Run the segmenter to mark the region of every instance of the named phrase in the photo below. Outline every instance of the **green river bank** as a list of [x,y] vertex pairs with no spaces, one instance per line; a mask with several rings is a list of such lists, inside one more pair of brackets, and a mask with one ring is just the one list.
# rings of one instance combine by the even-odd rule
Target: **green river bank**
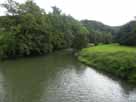
[[120,78],[121,78],[126,81],[132,83],[136,84],[136,53],[136,49],[135,47],[131,47],[116,45],[117,44],[112,44],[110,45],[100,45],[88,48],[85,48],[80,51],[78,55],[78,59],[86,64],[95,68],[111,74]]

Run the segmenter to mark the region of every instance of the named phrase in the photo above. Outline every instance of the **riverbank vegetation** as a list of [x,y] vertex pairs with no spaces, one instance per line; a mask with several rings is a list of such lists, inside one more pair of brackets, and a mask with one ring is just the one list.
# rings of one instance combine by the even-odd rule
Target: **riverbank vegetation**
[[57,50],[71,47],[76,48],[80,48],[85,47],[88,41],[87,38],[88,31],[87,30],[81,23],[73,18],[73,17],[63,14],[60,9],[56,7],[52,7],[53,11],[49,13],[47,13],[42,9],[34,2],[32,0],[28,0],[24,3],[20,4],[18,2],[11,0],[7,0],[7,2],[1,5],[7,10],[7,14],[5,16],[1,16],[0,19],[0,55],[2,58],[15,57],[21,56],[38,55],[48,53]]
[[100,45],[88,48],[82,49],[79,53],[78,59],[82,62],[83,62],[88,65],[100,70],[110,73],[125,80],[129,82],[136,83],[136,51],[136,47],[131,47],[121,46],[116,44],[110,45]]
[[33,0],[28,0],[24,3],[19,3],[13,0],[6,0],[8,1],[0,5],[5,8],[7,12],[5,16],[1,16],[0,19],[0,57],[3,58],[26,56],[39,55],[48,53],[52,52],[56,50],[68,48],[80,49],[87,46],[88,42],[96,43],[100,43],[100,42],[104,43],[108,43],[112,42],[111,39],[112,38],[111,33],[103,34],[105,33],[98,32],[100,33],[93,32],[88,28],[81,22],[73,18],[72,16],[62,13],[60,9],[56,7],[52,7],[52,12],[47,13],[44,9],[40,8]]

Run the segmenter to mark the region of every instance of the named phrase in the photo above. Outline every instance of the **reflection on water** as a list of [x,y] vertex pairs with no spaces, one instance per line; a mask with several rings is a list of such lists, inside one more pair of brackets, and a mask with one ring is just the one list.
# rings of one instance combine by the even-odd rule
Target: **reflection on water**
[[120,81],[112,79],[103,74],[96,71],[95,70],[80,63],[71,55],[69,51],[61,51],[63,52],[58,52],[51,54],[47,56],[41,57],[28,58],[16,60],[0,62],[0,102],[136,102],[136,89],[132,88],[128,85],[127,85]]

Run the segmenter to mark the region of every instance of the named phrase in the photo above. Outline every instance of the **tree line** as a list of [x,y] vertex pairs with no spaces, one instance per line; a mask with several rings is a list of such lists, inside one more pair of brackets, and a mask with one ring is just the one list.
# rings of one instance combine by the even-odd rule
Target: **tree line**
[[24,3],[19,3],[13,0],[7,0],[7,1],[8,2],[1,4],[7,11],[5,16],[1,16],[0,19],[0,56],[3,58],[12,57],[23,56],[36,55],[48,53],[53,52],[51,51],[67,48],[71,48],[80,49],[87,46],[88,42],[95,43],[100,43],[98,42],[106,43],[110,43],[112,38],[110,33],[106,34],[105,33],[107,32],[91,32],[91,30],[87,28],[84,24],[77,20],[72,17],[72,16],[62,13],[60,9],[56,7],[52,7],[52,12],[46,13],[46,11],[38,6],[36,3],[31,0],[28,0]]
[[62,13],[60,9],[56,7],[52,7],[52,12],[46,13],[46,11],[38,6],[36,3],[31,0],[28,0],[24,3],[19,3],[13,0],[7,0],[7,2],[0,5],[4,7],[7,11],[5,16],[0,16],[0,56],[3,58],[12,57],[23,56],[36,55],[48,53],[52,52],[56,50],[68,48],[80,49],[87,46],[88,43],[92,43],[97,44],[102,43],[106,44],[111,43],[118,43],[124,45],[136,46],[136,21],[132,21],[122,26],[117,27],[113,27],[105,25],[102,23],[96,21],[86,20],[79,21],[73,18],[72,16]]
[[105,25],[102,23],[95,21],[88,20],[84,20],[80,22],[87,28],[89,32],[89,36],[90,42],[98,44],[96,43],[119,43],[120,45],[135,46],[136,46],[136,20],[133,20],[121,26],[112,27],[110,26]]
[[97,44],[101,43],[108,44],[113,42],[113,35],[114,29],[113,31],[112,27],[108,26],[96,21],[86,20],[82,20],[81,23],[86,27],[89,32],[88,36],[90,44],[91,43]]
[[120,27],[120,29],[116,35],[116,42],[120,43],[122,45],[132,46],[136,46],[136,21],[130,21],[130,22]]
[[86,46],[88,40],[87,39],[88,30],[78,21],[73,18],[73,17],[63,14],[60,9],[56,7],[52,7],[53,11],[47,14],[44,10],[39,7],[36,3],[31,0],[27,0],[25,3],[19,4],[18,2],[11,0],[7,0],[7,2],[1,5],[8,10],[6,16],[1,16],[0,19],[0,55],[5,58],[6,57],[26,56],[31,55],[43,54],[51,52],[55,50],[67,48],[72,47],[78,49],[83,47]]

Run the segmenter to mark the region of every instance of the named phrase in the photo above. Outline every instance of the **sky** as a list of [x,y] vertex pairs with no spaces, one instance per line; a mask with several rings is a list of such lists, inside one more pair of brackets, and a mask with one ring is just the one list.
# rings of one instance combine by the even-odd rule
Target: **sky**
[[[112,26],[117,26],[122,25],[130,21],[130,20],[134,20],[134,18],[136,15],[136,0],[34,0],[41,8],[45,9],[46,12],[50,12],[52,6],[56,6],[61,9],[63,13],[73,16],[75,19],[80,20],[84,19],[93,20],[99,21],[104,23],[105,24]],[[0,15],[2,15],[4,11],[4,10],[0,8]],[[22,2],[20,3],[27,1],[25,0],[16,0],[18,2]],[[0,3],[2,3],[6,0],[0,0]]]

